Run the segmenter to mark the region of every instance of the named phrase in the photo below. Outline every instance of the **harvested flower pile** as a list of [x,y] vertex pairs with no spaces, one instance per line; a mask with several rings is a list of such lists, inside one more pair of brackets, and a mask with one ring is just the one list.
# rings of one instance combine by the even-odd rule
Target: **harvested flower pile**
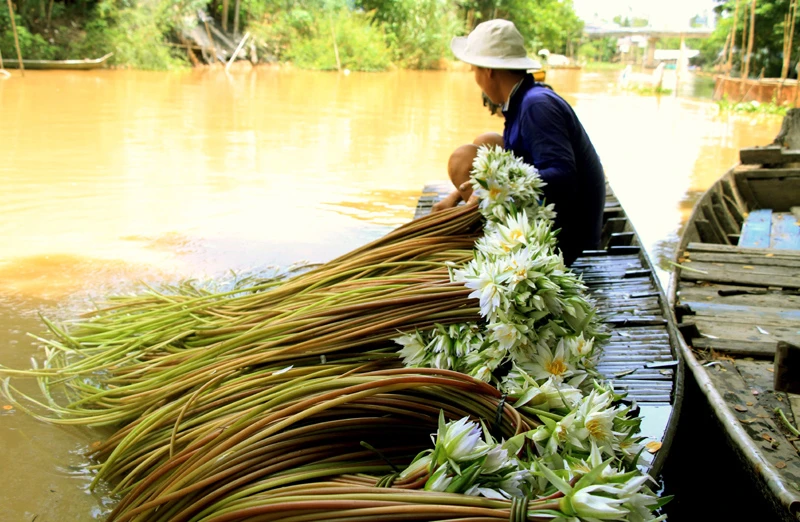
[[[4,369],[3,393],[19,407],[49,422],[113,427],[118,430],[94,450],[96,482],[105,481],[120,499],[109,521],[364,521],[451,520],[456,521],[663,520],[652,513],[664,503],[648,487],[649,478],[637,469],[642,449],[639,422],[592,368],[605,337],[580,279],[563,265],[552,229],[553,208],[539,204],[541,182],[535,169],[499,149],[482,148],[474,164],[473,185],[480,202],[420,218],[374,242],[309,271],[215,294],[188,287],[119,298],[64,328],[48,323],[54,339],[43,339],[48,357],[41,367],[25,371]],[[24,396],[12,386],[11,377],[37,376],[44,394],[42,399]]]

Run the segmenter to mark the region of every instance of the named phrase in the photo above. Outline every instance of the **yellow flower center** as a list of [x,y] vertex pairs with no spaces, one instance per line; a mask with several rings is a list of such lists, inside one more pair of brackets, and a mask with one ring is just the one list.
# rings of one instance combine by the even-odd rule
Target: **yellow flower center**
[[500,194],[501,190],[497,188],[493,188],[489,190],[489,195],[491,199],[496,199]]
[[557,358],[546,364],[546,369],[550,374],[555,375],[561,375],[567,371],[567,367],[563,359]]
[[605,439],[607,434],[603,422],[599,419],[595,418],[587,421],[586,420],[585,427],[590,434],[594,439],[602,440]]
[[517,229],[513,230],[512,229],[510,236],[509,236],[512,241],[516,241],[523,237],[523,234],[521,230]]

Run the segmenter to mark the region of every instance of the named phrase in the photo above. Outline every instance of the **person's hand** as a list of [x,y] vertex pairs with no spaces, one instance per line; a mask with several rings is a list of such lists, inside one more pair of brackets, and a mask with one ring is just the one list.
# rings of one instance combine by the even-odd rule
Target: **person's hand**
[[431,212],[436,212],[444,210],[455,207],[461,199],[460,191],[453,191],[452,193],[448,194],[445,198],[438,202],[433,205]]
[[463,183],[458,187],[458,191],[462,200],[469,201],[473,195],[473,189],[471,179]]

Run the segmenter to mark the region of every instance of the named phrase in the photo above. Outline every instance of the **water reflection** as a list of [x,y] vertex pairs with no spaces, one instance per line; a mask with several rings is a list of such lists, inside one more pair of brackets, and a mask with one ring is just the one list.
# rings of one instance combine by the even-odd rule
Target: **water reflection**
[[[419,190],[428,182],[444,179],[447,156],[455,147],[486,131],[502,132],[503,119],[487,114],[470,73],[408,72],[351,75],[262,69],[231,76],[209,71],[154,73],[127,71],[62,72],[37,71],[0,83],[0,141],[5,145],[0,174],[4,189],[0,218],[0,364],[20,368],[42,350],[26,333],[44,334],[37,312],[64,320],[91,306],[91,300],[109,292],[132,291],[139,280],[155,284],[218,276],[231,268],[239,272],[303,260],[322,262],[379,236],[411,218]],[[609,179],[655,261],[666,269],[680,228],[696,198],[737,159],[738,148],[770,142],[780,125],[777,118],[758,120],[719,116],[714,104],[689,98],[637,96],[614,89],[617,72],[588,72],[553,70],[547,80],[574,106],[599,151]],[[79,453],[102,435],[91,431],[45,425],[15,410],[2,410],[0,460],[10,479],[0,491],[8,520],[87,520],[102,510],[98,499],[83,492],[89,478],[68,470],[87,464]],[[33,391],[36,383],[22,382],[22,390]]]

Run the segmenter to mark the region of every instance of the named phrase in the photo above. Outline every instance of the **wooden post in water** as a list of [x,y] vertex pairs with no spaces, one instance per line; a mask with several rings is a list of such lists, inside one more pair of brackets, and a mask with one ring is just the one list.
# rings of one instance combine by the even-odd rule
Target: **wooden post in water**
[[205,26],[206,32],[208,38],[212,56],[212,63],[219,61],[217,56],[216,51],[214,44],[206,18],[203,15],[203,22]]
[[753,46],[754,36],[755,12],[756,0],[752,0],[750,11],[750,23],[748,43],[745,59],[744,69],[742,77],[742,81],[746,81],[749,75],[750,61]]
[[240,0],[235,0],[233,30],[234,36],[238,38],[239,32],[240,7]]
[[731,43],[727,58],[726,73],[729,77],[731,75],[732,67],[732,63],[736,40],[736,33],[740,0],[736,0],[731,33]]
[[341,67],[340,58],[338,50],[338,45],[336,40],[336,36],[334,24],[333,17],[331,12],[329,12],[329,18],[331,26],[332,36],[336,62],[338,71],[341,72]]
[[20,71],[22,76],[24,77],[24,65],[22,59],[18,36],[15,20],[13,8],[11,0],[7,0],[11,21],[12,27],[18,59]]
[[788,75],[795,25],[797,6],[797,0],[791,0],[789,7],[789,11],[786,16],[784,22],[783,55],[783,65],[781,75],[781,80],[785,80]]

